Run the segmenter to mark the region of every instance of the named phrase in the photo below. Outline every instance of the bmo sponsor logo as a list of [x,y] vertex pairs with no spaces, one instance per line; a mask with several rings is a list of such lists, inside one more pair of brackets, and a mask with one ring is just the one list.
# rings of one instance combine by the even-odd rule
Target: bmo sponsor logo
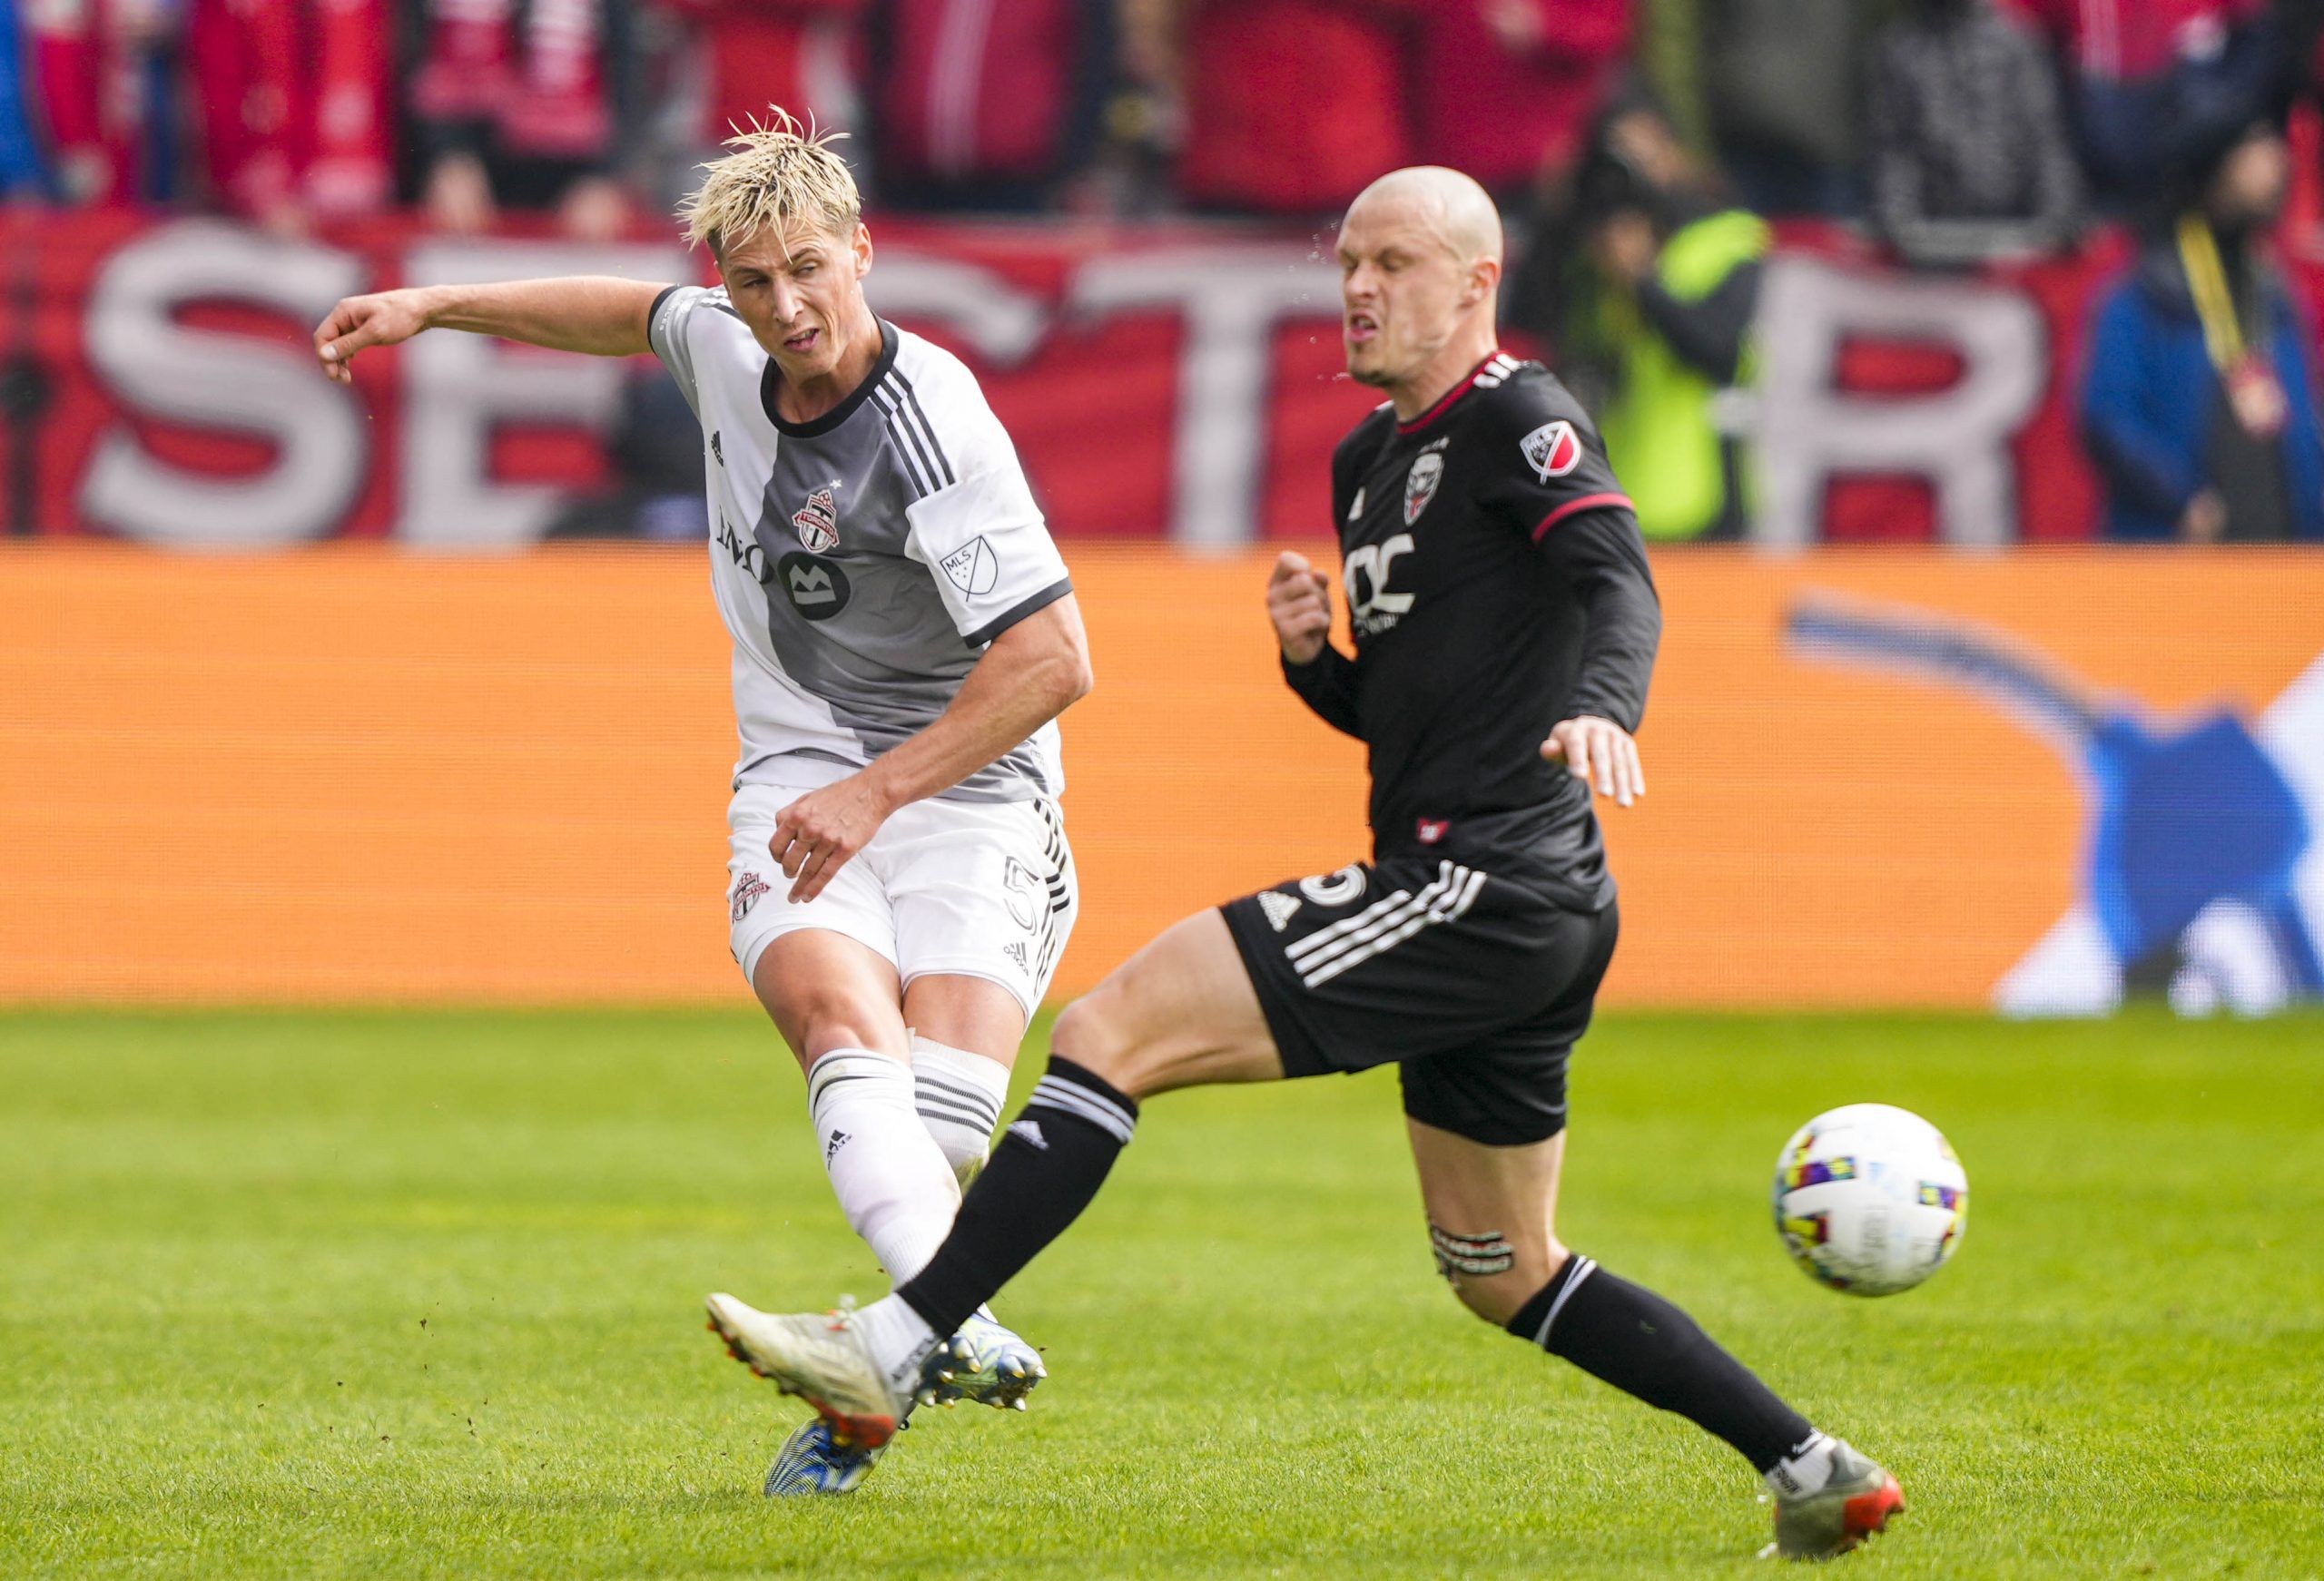
[[793,608],[805,621],[819,622],[832,618],[845,608],[852,592],[845,572],[835,562],[801,552],[784,555],[778,563],[779,580]]

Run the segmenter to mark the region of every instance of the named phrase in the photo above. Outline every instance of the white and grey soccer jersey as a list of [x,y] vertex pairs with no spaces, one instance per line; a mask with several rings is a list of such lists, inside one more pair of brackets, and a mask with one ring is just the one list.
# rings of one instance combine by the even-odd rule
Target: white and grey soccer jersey
[[[649,341],[692,405],[704,428],[714,583],[720,610],[734,640],[734,687],[741,748],[734,783],[823,783],[853,771],[935,721],[994,637],[1071,591],[1067,573],[1007,436],[966,367],[939,347],[881,321],[882,352],[870,377],[832,412],[803,425],[777,417],[773,397],[779,373],[720,290],[676,286],[657,298],[649,315]],[[990,803],[1053,797],[1063,788],[1055,722],[939,798]]]

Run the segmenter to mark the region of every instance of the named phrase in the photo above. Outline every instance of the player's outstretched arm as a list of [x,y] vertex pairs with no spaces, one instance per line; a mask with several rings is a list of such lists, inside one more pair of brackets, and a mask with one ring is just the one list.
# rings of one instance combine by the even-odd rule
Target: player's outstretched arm
[[552,349],[608,356],[637,355],[650,350],[646,327],[652,306],[665,286],[610,277],[570,277],[500,283],[418,287],[349,298],[339,302],[314,332],[315,351],[327,375],[340,383],[352,383],[351,361],[365,348],[398,344],[430,328],[455,329]]
[[935,721],[854,774],[803,796],[781,811],[769,849],[793,884],[788,896],[793,903],[812,899],[898,809],[949,788],[1002,757],[1091,690],[1093,681],[1083,624],[1076,600],[1068,594],[1012,624],[993,639],[944,712]]

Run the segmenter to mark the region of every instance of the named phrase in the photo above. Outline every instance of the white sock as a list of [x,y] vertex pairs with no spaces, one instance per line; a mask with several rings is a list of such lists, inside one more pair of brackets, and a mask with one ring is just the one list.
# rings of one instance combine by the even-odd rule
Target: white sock
[[949,1163],[915,1111],[913,1076],[907,1065],[862,1048],[841,1048],[816,1060],[808,1077],[811,1114],[826,1170],[845,1216],[895,1281],[909,1280],[924,1266],[946,1236],[960,1203],[960,1192]]
[[946,1156],[963,1188],[987,1160],[991,1135],[998,1124],[1011,1075],[1008,1066],[988,1056],[951,1047],[914,1034],[911,1042],[917,1108],[921,1120]]
[[864,1340],[873,1360],[886,1376],[892,1391],[908,1401],[918,1390],[921,1365],[939,1343],[939,1338],[916,1311],[893,1293],[857,1311],[853,1326]]
[[1797,1498],[1818,1492],[1830,1479],[1836,1440],[1820,1431],[1814,1433],[1803,1447],[1767,1472],[1765,1480],[1771,1491],[1781,1497]]

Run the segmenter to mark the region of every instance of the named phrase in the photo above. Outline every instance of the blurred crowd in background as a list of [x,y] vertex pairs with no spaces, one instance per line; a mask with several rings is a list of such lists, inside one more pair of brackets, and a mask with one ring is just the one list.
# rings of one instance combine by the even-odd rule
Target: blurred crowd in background
[[228,214],[287,235],[393,209],[458,235],[535,213],[574,238],[607,239],[658,224],[728,128],[776,104],[842,132],[875,210],[1108,217],[1236,215],[1319,227],[1372,177],[1400,163],[1440,162],[1472,172],[1504,202],[1518,242],[1504,307],[1591,405],[1657,537],[1723,537],[1741,531],[1748,491],[1718,402],[1752,378],[1752,323],[1774,221],[1841,227],[1912,270],[1977,270],[2074,250],[2100,227],[2138,238],[2135,260],[2094,301],[2079,414],[2113,537],[2272,540],[2324,536],[2324,438],[2317,416],[2316,338],[2281,257],[2324,250],[2318,218],[2320,0],[0,0],[0,183],[17,200]]
[[2316,93],[2318,0],[11,0],[0,95],[0,178],[12,191],[63,201],[204,208],[283,228],[415,204],[448,230],[476,229],[501,210],[550,210],[582,235],[665,208],[727,128],[778,104],[843,132],[876,208],[1143,213],[1169,211],[1329,217],[1374,174],[1403,162],[1443,162],[1472,172],[1513,209],[1596,218],[1683,184],[1766,215],[1818,214],[1862,221],[1912,261],[1935,266],[2063,246],[2091,216],[2140,217],[2194,177],[2223,140]]

